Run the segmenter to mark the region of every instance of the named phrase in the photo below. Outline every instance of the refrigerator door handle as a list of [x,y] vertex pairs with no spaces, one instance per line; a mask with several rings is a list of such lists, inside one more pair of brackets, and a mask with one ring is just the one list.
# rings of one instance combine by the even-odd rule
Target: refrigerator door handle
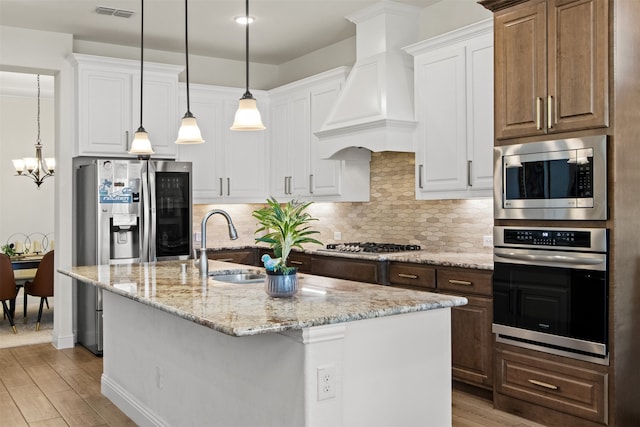
[[144,209],[141,213],[143,220],[142,250],[141,259],[142,262],[151,262],[156,261],[156,196],[155,192],[156,184],[156,169],[152,162],[146,161],[146,174],[144,171],[141,178],[143,189],[143,205]]

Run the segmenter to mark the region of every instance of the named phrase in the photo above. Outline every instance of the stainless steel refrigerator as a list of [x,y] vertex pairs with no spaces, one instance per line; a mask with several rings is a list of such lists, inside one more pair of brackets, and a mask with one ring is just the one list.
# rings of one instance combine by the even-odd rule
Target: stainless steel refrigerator
[[[188,259],[192,253],[192,184],[191,163],[153,160],[103,159],[80,159],[76,162],[75,177],[75,253],[76,265],[95,265],[126,264],[173,259]],[[78,342],[96,354],[102,355],[102,291],[90,285],[76,283],[76,314]]]

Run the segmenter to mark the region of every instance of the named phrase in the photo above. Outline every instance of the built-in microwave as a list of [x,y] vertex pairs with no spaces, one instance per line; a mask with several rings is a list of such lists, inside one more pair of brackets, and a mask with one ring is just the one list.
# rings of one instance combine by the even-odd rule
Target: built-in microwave
[[498,219],[586,220],[604,220],[608,217],[607,200],[607,166],[606,147],[607,139],[605,135],[508,145],[494,148],[494,216]]

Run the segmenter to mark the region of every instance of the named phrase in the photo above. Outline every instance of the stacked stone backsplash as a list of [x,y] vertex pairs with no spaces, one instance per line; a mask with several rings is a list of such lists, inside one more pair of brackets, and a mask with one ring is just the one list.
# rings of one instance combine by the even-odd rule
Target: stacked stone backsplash
[[[426,250],[457,252],[479,252],[490,253],[493,248],[483,247],[483,235],[492,235],[493,223],[492,199],[462,200],[416,200],[414,188],[414,153],[383,152],[371,154],[371,202],[317,203],[311,205],[309,212],[320,221],[313,222],[313,227],[320,232],[319,240],[325,244],[334,242],[334,232],[341,232],[342,242],[369,241],[406,244],[419,244]],[[251,215],[252,211],[262,205],[256,204],[235,205],[194,205],[193,232],[199,232],[202,218],[208,210],[215,208],[227,211],[231,216],[238,231],[239,239],[232,242],[228,239],[226,222],[222,216],[216,214],[208,220],[207,247],[224,247],[254,244],[254,232],[258,225]]]

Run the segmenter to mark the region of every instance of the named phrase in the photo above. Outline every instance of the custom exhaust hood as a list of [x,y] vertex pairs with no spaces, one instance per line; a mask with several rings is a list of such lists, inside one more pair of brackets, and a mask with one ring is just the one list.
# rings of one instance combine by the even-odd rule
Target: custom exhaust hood
[[346,17],[356,25],[356,61],[335,104],[328,114],[323,126],[315,134],[319,140],[319,153],[322,158],[342,159],[369,156],[371,152],[390,151],[413,152],[413,137],[415,128],[414,103],[413,58],[400,49],[417,41],[420,8],[390,1],[382,1]]

